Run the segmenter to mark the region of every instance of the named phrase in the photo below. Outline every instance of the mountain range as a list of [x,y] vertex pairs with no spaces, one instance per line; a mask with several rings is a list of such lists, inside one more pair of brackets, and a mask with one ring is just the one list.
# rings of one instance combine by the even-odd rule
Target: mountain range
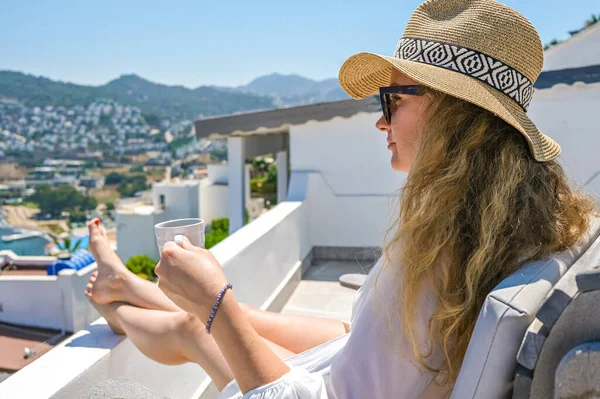
[[333,101],[348,98],[335,79],[317,81],[294,75],[273,74],[257,78],[247,85],[238,87],[204,86],[192,89],[181,86],[170,86],[152,82],[133,74],[124,75],[101,86],[76,85],[13,71],[0,71],[0,98],[15,99],[32,106],[64,106],[85,105],[99,98],[110,98],[125,104],[138,106],[145,113],[173,119],[193,119],[205,117],[319,102]]
[[215,88],[222,91],[256,94],[273,97],[277,106],[290,106],[310,103],[334,101],[349,98],[340,87],[337,79],[328,79],[320,81],[313,80],[297,75],[284,75],[276,73],[257,78],[245,86],[239,86],[234,88],[226,87],[212,86]]

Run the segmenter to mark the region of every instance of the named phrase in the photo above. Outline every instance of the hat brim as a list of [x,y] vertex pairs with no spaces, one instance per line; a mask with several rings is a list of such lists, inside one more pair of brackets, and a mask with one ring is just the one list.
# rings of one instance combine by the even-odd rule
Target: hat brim
[[439,91],[475,104],[493,113],[517,129],[525,136],[534,158],[538,161],[543,162],[557,158],[561,152],[560,146],[552,139],[541,132],[517,103],[504,94],[481,81],[460,73],[440,67],[418,62],[399,59],[398,58],[363,52],[351,56],[342,66],[339,73],[339,81],[342,88],[352,97],[356,99],[362,99],[378,93],[380,87],[389,86],[391,73],[394,68],[419,83]]

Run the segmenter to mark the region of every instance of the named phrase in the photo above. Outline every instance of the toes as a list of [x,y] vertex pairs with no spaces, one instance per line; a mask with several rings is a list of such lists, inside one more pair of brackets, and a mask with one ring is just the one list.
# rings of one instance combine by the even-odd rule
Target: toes
[[93,218],[88,224],[88,228],[90,236],[90,238],[99,234],[101,234],[100,226],[100,222],[98,218]]
[[85,292],[84,290],[84,295],[90,299],[92,299],[92,295],[91,292],[90,292],[86,290]]
[[91,293],[93,286],[93,284],[92,283],[88,283],[86,286],[86,291],[89,291]]
[[89,280],[89,284],[90,283],[92,284],[96,282],[97,278],[97,277],[92,275]]
[[98,274],[98,271],[96,270],[92,272],[91,277],[97,278]]

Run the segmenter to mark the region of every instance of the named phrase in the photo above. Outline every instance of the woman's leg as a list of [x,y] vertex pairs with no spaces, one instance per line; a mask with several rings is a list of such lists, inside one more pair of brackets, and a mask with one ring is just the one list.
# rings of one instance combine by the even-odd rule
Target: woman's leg
[[246,304],[241,303],[240,306],[245,313],[252,326],[261,337],[289,350],[296,353],[300,353],[345,334],[349,331],[349,325],[341,321],[331,319],[307,316],[289,315],[261,310],[252,307]]
[[[132,342],[143,354],[160,363],[171,365],[194,362],[200,365],[209,375],[220,391],[234,377],[213,338],[205,332],[204,325],[195,317],[186,313],[173,304],[156,285],[140,278],[127,270],[110,246],[104,230],[94,221],[89,225],[90,235],[90,248],[97,262],[98,270],[91,277],[85,293],[92,304],[105,319],[111,328],[118,334],[126,334]],[[266,344],[281,358],[285,359],[296,354],[265,339]],[[125,301],[132,301],[134,305]]]
[[[128,270],[111,247],[105,232],[98,220],[94,219],[88,225],[90,236],[90,249],[97,263],[98,269],[90,279],[86,292],[94,306],[108,304],[115,302],[122,302],[142,308],[178,312],[182,312],[155,284],[140,278]],[[314,317],[285,315],[260,310],[244,304],[240,304],[251,324],[270,346],[274,343],[295,353],[299,353],[335,338],[347,332],[347,325],[340,321]],[[111,321],[107,320],[115,332],[122,333]]]
[[[219,390],[233,379],[233,375],[213,338],[204,331],[204,327],[198,319],[184,312],[175,312],[145,309],[118,302],[96,306],[108,321],[112,323],[113,328],[123,331],[137,348],[145,355],[151,359],[166,365],[176,365],[191,362],[198,363],[211,378]],[[270,342],[271,349],[283,359],[295,354]]]
[[173,311],[181,311],[155,284],[139,277],[128,270],[111,247],[105,231],[98,219],[94,219],[88,224],[89,234],[89,247],[97,264],[97,271],[93,273],[88,290],[96,304],[108,304],[116,301],[125,302],[142,308]]

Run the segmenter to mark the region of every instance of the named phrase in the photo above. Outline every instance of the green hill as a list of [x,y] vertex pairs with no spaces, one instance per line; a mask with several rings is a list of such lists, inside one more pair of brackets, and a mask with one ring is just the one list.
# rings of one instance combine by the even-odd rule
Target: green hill
[[200,87],[196,89],[189,89],[182,86],[170,86],[154,83],[134,75],[124,75],[102,86],[87,86],[61,82],[13,71],[0,71],[0,96],[19,100],[29,105],[45,106],[43,105],[63,106],[86,105],[98,98],[109,98],[123,103],[137,106],[145,112],[175,119],[193,119],[203,116],[221,115],[260,109],[275,108],[272,97],[248,93],[230,92],[209,87]]

